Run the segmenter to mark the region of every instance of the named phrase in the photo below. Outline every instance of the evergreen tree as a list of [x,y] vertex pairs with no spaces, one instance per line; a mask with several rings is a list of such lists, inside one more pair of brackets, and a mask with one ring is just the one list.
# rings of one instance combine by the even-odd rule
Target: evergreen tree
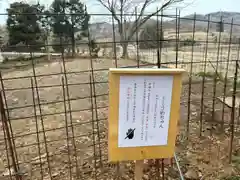
[[62,38],[62,42],[63,42],[67,43],[71,41],[72,47],[72,54],[74,57],[75,51],[75,33],[81,31],[83,36],[87,29],[88,29],[88,25],[90,18],[89,14],[87,12],[86,6],[79,0],[54,0],[51,6],[50,13],[52,13],[52,25],[53,33],[58,35],[58,36]]
[[10,8],[7,9],[8,16],[7,23],[7,28],[9,35],[9,45],[13,45],[22,44],[27,46],[31,45],[35,45],[31,48],[32,50],[36,50],[40,48],[40,47],[35,46],[40,43],[40,35],[41,31],[38,23],[40,17],[37,15],[39,14],[37,5],[33,5],[27,4],[23,2],[15,2],[11,4],[10,3]]

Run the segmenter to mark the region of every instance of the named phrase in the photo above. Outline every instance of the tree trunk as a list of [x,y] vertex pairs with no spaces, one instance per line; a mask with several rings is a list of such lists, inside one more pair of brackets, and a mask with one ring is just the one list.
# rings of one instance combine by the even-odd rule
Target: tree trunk
[[46,38],[45,45],[47,54],[47,58],[49,62],[51,59],[50,49],[48,41],[48,35]]
[[[2,51],[0,49],[0,63],[4,62],[4,59],[2,55]],[[6,58],[5,58],[6,60],[8,59]]]
[[75,43],[74,32],[72,35],[72,57],[76,56],[75,55]]
[[128,43],[121,43],[121,45],[123,49],[122,57],[123,59],[127,59],[129,57],[128,52]]
[[75,57],[75,30],[73,17],[71,14],[71,19],[72,26],[71,29],[72,27],[71,32],[72,48],[72,57]]

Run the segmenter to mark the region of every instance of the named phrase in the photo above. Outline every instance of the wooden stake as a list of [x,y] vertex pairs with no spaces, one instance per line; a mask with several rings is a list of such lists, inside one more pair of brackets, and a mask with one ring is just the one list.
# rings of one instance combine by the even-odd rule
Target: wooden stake
[[135,164],[135,180],[142,180],[143,174],[143,170],[144,160],[137,160]]

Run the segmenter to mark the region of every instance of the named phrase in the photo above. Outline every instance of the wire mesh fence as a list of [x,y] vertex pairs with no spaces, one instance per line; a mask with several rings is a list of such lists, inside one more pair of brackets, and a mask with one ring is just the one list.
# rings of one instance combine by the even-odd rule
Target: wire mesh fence
[[[162,160],[148,161],[144,170],[144,179],[179,179],[178,167],[181,167],[184,176],[188,179],[218,179],[239,174],[238,163],[239,147],[240,101],[239,60],[240,40],[233,30],[240,26],[233,21],[229,23],[221,23],[229,30],[216,32],[216,25],[220,23],[212,21],[210,15],[206,20],[197,19],[196,15],[192,18],[182,18],[178,12],[173,16],[167,16],[159,12],[148,26],[136,29],[131,39],[123,41],[119,35],[119,24],[110,16],[111,23],[97,23],[89,26],[86,38],[78,40],[74,37],[67,41],[62,34],[55,34],[58,40],[54,43],[36,45],[36,44],[12,46],[8,45],[1,49],[4,59],[0,67],[1,92],[0,101],[1,116],[0,147],[0,171],[2,175],[1,179],[109,179],[133,179],[133,162],[123,162],[116,164],[108,164],[107,159],[107,135],[108,97],[108,69],[112,67],[123,68],[133,67],[164,68],[183,68],[188,72],[183,79],[183,87],[181,101],[181,115],[179,121],[179,130],[176,151],[180,162],[176,164],[173,160]],[[92,36],[95,27],[96,34],[104,34],[103,37]],[[90,14],[96,16],[106,17],[107,15]],[[43,48],[43,53],[35,50]],[[137,13],[130,16],[139,17]],[[22,51],[16,54],[11,51]],[[24,16],[31,16],[31,14],[24,14]],[[163,18],[171,19],[163,21]],[[230,168],[231,172],[225,172]],[[101,32],[106,30],[105,34]]]

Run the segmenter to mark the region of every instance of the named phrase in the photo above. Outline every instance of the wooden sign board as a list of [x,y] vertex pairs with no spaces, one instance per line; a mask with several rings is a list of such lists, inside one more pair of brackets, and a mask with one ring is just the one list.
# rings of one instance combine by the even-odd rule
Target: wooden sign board
[[182,80],[182,75],[185,71],[182,69],[171,69],[133,68],[111,68],[109,71],[109,108],[108,131],[108,158],[110,162],[133,160],[168,158],[173,157],[174,153],[177,130],[177,124],[179,117],[180,99]]

